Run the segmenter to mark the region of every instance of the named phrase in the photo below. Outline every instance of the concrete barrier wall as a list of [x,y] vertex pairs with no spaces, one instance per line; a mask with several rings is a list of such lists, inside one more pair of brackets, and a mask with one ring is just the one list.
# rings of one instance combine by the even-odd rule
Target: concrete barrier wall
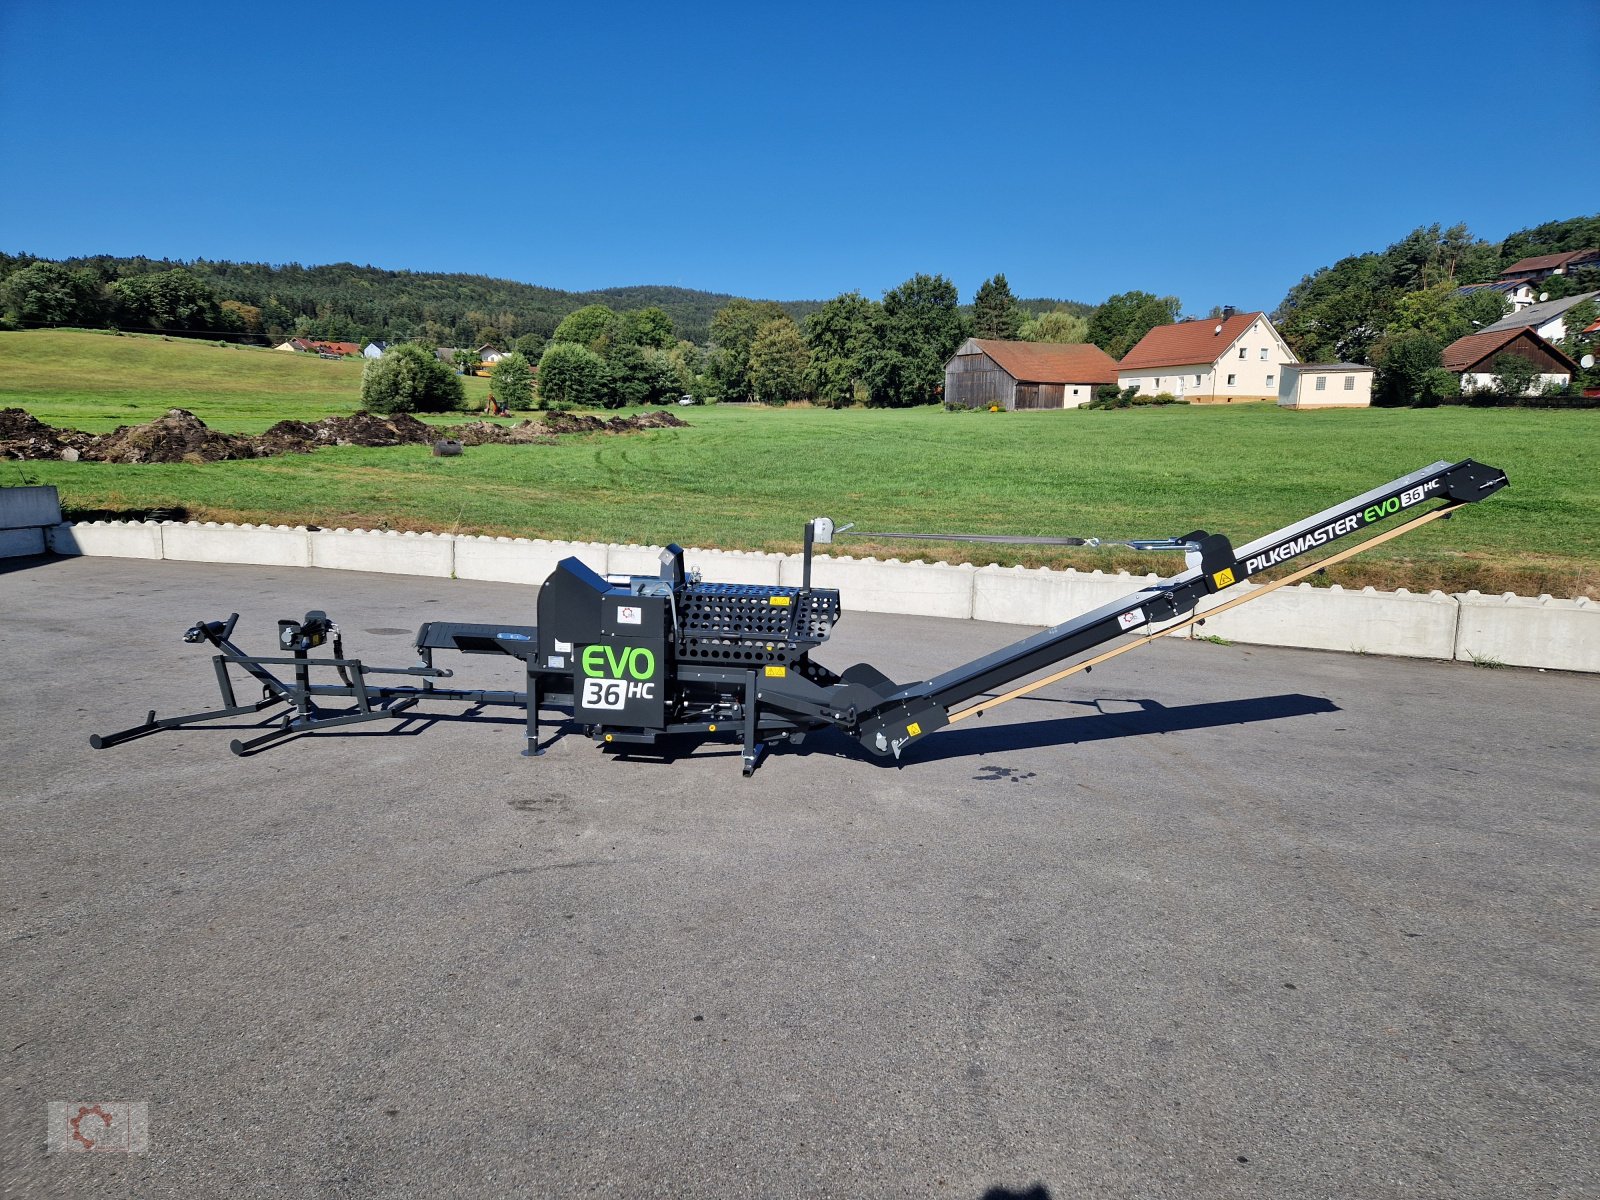
[[[1445,593],[1415,594],[1403,589],[1389,594],[1372,588],[1350,591],[1338,586],[1319,588],[1304,583],[1283,588],[1227,612],[1206,616],[1204,625],[1192,627],[1193,636],[1214,636],[1241,643],[1285,646],[1425,658],[1453,658],[1458,604]],[[1207,598],[1199,607],[1202,614],[1239,596],[1240,587]],[[1252,585],[1243,585],[1249,591],[1260,590]]]
[[448,578],[454,574],[455,537],[444,535],[336,529],[311,531],[310,536],[310,565],[324,568]]
[[161,557],[171,560],[255,565],[307,567],[311,565],[310,535],[304,527],[242,525],[207,523],[171,523],[162,527]]
[[[1156,574],[1137,576],[1124,572],[1108,574],[1101,571],[1081,572],[1070,569],[1062,571],[1016,567],[1004,568],[991,564],[974,572],[973,618],[981,621],[1050,626],[1122,598],[1159,580]],[[1150,627],[1155,630],[1177,622],[1168,622]],[[1189,636],[1187,630],[1173,636]]]
[[1546,595],[1531,599],[1509,593],[1490,598],[1474,591],[1455,596],[1460,606],[1454,657],[1460,660],[1600,673],[1600,607],[1589,599],[1559,600]]
[[62,522],[57,489],[53,486],[22,485],[18,486],[0,486],[0,559],[43,554],[47,549],[47,530]]
[[0,558],[7,558],[45,554],[47,547],[46,531],[40,528],[0,528]]
[[159,560],[163,558],[163,524],[149,522],[109,522],[97,521],[85,523],[62,523],[47,531],[47,542],[52,553],[69,556],[78,555],[124,557]]
[[0,486],[0,530],[42,528],[59,524],[62,520],[57,489],[51,485],[25,485],[21,486]]
[[[1234,642],[1600,672],[1600,606],[1589,600],[1379,592],[1299,584],[1218,615],[1176,636],[1217,636]],[[563,557],[576,556],[600,574],[656,574],[659,547],[426,534],[192,523],[92,522],[55,524],[43,530],[43,544],[56,554],[304,566],[538,585]],[[813,563],[813,584],[842,591],[847,610],[959,618],[1044,627],[1121,598],[1157,580],[1150,576],[818,556]],[[686,565],[710,581],[798,586],[802,580],[802,556],[694,548],[685,552]],[[22,529],[15,553],[38,553],[39,534]],[[1242,593],[1233,589],[1202,603],[1202,614]],[[14,543],[0,535],[0,557]]]
[[607,571],[608,547],[603,544],[471,536],[455,538],[455,574],[456,578],[525,584],[535,586],[543,582],[563,558],[576,557],[602,575]]
[[721,583],[746,583],[779,586],[782,582],[782,573],[788,556],[784,555],[700,549],[685,550],[686,569],[700,571],[705,581]]
[[[850,610],[968,619],[973,616],[973,579],[977,569],[969,565],[950,565],[843,557],[814,557],[811,583],[816,587],[840,590]],[[782,563],[779,584],[798,587],[803,581],[803,556],[789,556]]]

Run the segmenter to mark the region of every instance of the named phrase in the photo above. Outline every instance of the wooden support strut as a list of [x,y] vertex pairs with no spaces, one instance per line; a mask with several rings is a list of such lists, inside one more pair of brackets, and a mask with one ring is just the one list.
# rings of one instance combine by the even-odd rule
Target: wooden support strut
[[1193,625],[1209,617],[1251,601],[1392,539],[1463,507],[1464,501],[1444,505],[1363,542],[1262,586],[1255,591],[1237,597],[1203,613],[1196,614],[1154,633],[1145,635],[1116,648],[1033,681],[988,700],[973,704],[948,716],[950,724],[978,715],[1000,704],[1027,695],[1053,683]]

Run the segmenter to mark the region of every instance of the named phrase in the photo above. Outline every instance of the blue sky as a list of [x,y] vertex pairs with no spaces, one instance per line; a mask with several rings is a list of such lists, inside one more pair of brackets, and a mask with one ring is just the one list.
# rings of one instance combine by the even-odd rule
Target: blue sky
[[97,252],[470,271],[572,290],[656,282],[776,299],[824,298],[854,288],[873,298],[918,271],[945,273],[968,299],[982,279],[1003,270],[1017,294],[1089,300],[1134,288],[1180,296],[1191,313],[1219,304],[1271,308],[1302,274],[1352,252],[1381,248],[1421,223],[1466,221],[1480,237],[1599,210],[1600,3],[1552,0],[1525,14],[1502,3],[1311,3],[645,5],[345,3],[299,11],[250,5],[0,0],[0,249],[57,257]]

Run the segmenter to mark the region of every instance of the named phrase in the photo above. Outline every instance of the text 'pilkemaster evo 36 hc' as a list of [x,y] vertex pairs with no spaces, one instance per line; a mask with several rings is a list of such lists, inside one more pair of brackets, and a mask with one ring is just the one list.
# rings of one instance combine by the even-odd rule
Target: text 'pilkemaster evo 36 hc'
[[[836,673],[810,657],[842,615],[839,592],[810,586],[813,542],[830,543],[836,529],[826,517],[807,523],[803,582],[799,588],[703,582],[687,573],[679,546],[663,550],[659,575],[603,578],[574,557],[562,561],[538,590],[536,626],[428,622],[416,634],[417,663],[409,667],[377,668],[344,656],[339,629],[322,611],[280,622],[277,656],[247,655],[231,640],[237,616],[195,624],[184,641],[211,643],[222,708],[160,719],[153,710],[140,726],[90,739],[97,749],[166,729],[232,716],[269,714],[254,736],[231,743],[241,755],[294,735],[376,720],[408,721],[424,700],[523,708],[529,756],[540,754],[540,710],[561,710],[600,744],[615,749],[654,745],[674,735],[739,737],[747,776],[772,742],[799,744],[808,732],[833,727],[855,739],[873,755],[898,757],[910,742],[1191,624],[1201,599],[1380,522],[1407,513],[1410,519],[1356,545],[1209,610],[1213,612],[1244,603],[1487,496],[1508,484],[1503,471],[1467,460],[1433,464],[1236,549],[1225,536],[1198,531],[1176,538],[1124,543],[1138,548],[1184,550],[1186,570],[926,681],[900,685],[866,663]],[[439,686],[452,673],[432,661],[439,650],[511,656],[525,664],[525,691],[493,691]],[[234,690],[234,669],[261,684],[261,699],[241,703]],[[1085,539],[971,538],[963,539],[1095,545]],[[375,676],[415,676],[415,684],[376,684]],[[1130,639],[1092,658],[1077,657],[1116,639]],[[1070,658],[1077,661],[1040,678],[1028,678]],[[331,642],[331,657],[312,657],[310,652]]]

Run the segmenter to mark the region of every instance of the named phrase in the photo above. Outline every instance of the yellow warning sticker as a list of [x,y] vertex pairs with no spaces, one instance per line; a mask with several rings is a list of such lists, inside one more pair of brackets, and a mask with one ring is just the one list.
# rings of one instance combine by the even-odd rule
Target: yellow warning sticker
[[769,665],[765,667],[765,676],[769,678],[784,678],[787,674],[787,667],[779,665]]
[[908,736],[918,736],[922,733],[920,723],[912,722],[907,727],[907,732]]
[[1232,568],[1228,568],[1213,575],[1213,580],[1218,588],[1230,586],[1235,582],[1235,575]]
[[769,606],[786,607],[791,605],[791,597],[787,596],[769,596]]

